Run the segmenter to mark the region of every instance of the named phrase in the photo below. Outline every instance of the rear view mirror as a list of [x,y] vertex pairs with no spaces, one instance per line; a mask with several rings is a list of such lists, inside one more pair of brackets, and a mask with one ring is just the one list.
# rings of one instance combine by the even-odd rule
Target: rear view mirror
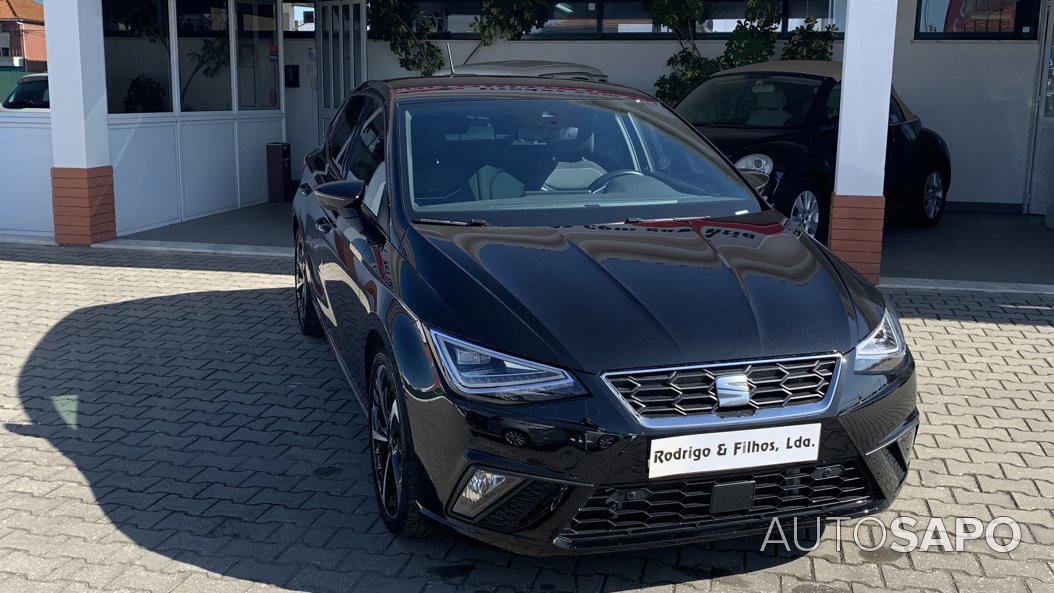
[[362,181],[355,179],[335,181],[319,185],[314,189],[314,193],[319,202],[324,208],[338,212],[346,208],[357,208],[362,200],[365,187]]
[[763,194],[769,182],[770,177],[766,174],[758,171],[745,171],[741,170],[740,172],[747,181],[759,194]]

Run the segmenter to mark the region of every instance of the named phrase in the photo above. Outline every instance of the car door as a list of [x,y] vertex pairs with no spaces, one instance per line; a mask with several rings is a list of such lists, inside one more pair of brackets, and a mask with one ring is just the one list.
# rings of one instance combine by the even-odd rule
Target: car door
[[[386,170],[384,166],[386,118],[381,98],[367,95],[364,109],[339,163],[341,177],[345,179],[356,179],[364,184],[363,201],[359,207],[338,213],[330,213],[331,230],[328,234],[326,259],[334,264],[325,279],[336,323],[334,339],[339,345],[344,364],[352,378],[358,383],[365,375],[365,344],[370,326],[369,314],[376,310],[378,298],[386,283],[386,274],[381,255],[387,238],[386,225],[381,223],[386,197]],[[364,389],[364,383],[356,386]]]
[[324,209],[312,195],[314,188],[323,183],[340,179],[339,163],[349,144],[365,104],[365,96],[351,96],[343,105],[330,125],[322,149],[306,158],[306,174],[300,188],[306,195],[302,226],[305,238],[305,250],[311,275],[312,286],[323,326],[332,339],[336,337],[337,321],[328,289],[333,284],[325,280],[337,277],[336,262],[330,255],[333,250],[333,214]]

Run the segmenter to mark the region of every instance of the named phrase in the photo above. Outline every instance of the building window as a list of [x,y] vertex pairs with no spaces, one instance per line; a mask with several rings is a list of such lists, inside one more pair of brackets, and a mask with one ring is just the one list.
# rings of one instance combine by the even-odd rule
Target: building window
[[172,112],[169,21],[167,0],[144,0],[140,2],[129,2],[121,0],[102,0],[108,110],[112,114],[127,113]]
[[315,29],[315,9],[314,2],[287,2],[282,2],[283,13],[282,24],[285,37],[306,37],[313,38]]
[[[592,2],[549,2],[546,23],[524,35],[523,39],[548,39],[579,40],[621,38],[675,38],[670,28],[657,26],[653,22],[650,13],[641,0],[599,0]],[[481,2],[433,1],[409,1],[408,5],[415,11],[421,11],[431,20],[437,39],[479,39],[474,24],[480,13]],[[780,30],[781,36],[785,37],[809,17],[816,18],[820,27],[835,25],[840,36],[844,33],[847,0],[779,0],[784,17]],[[747,0],[706,0],[703,4],[703,15],[694,25],[694,34],[719,38],[731,34],[739,22],[745,18]]]
[[176,0],[181,111],[227,111],[231,109],[229,19],[226,0]]
[[598,21],[598,2],[552,2],[548,9],[548,18],[542,26],[534,29],[523,38],[531,39],[596,37],[597,33]]
[[915,39],[1037,39],[1040,0],[918,0]]
[[279,105],[279,84],[278,80],[279,52],[277,36],[276,4],[274,0],[257,0],[247,1],[239,0],[236,4],[238,43],[238,87],[239,109],[249,110],[260,109],[277,109]]
[[481,2],[415,2],[416,9],[422,11],[431,22],[438,36],[454,38],[477,35],[474,25],[481,11]]
[[612,35],[616,36],[637,35],[645,36],[658,34],[664,36],[669,36],[672,32],[669,28],[658,26],[654,24],[650,13],[640,0],[621,1],[609,0],[602,3],[603,16],[601,29],[604,36]]
[[822,28],[829,26],[835,26],[839,32],[844,32],[847,6],[848,0],[790,0],[787,7],[786,31],[791,31],[800,26],[805,24],[805,19],[811,17],[817,19],[817,27]]
[[746,0],[722,0],[721,1],[709,2],[704,3],[703,18],[696,23],[696,32],[702,34],[729,34],[734,30],[738,22],[745,18],[746,10]]

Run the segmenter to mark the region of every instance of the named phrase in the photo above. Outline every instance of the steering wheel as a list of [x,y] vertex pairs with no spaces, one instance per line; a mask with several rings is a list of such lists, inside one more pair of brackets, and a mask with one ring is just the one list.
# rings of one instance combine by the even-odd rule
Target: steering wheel
[[613,180],[618,177],[630,175],[642,176],[645,174],[633,169],[620,169],[608,172],[595,179],[586,189],[591,193],[598,193],[603,189]]

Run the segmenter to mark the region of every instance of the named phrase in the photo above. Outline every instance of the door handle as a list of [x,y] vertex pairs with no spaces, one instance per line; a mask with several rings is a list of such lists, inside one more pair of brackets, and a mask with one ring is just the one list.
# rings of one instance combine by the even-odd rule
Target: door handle
[[333,229],[333,224],[327,219],[323,217],[315,220],[315,226],[317,230],[324,234],[330,233]]

